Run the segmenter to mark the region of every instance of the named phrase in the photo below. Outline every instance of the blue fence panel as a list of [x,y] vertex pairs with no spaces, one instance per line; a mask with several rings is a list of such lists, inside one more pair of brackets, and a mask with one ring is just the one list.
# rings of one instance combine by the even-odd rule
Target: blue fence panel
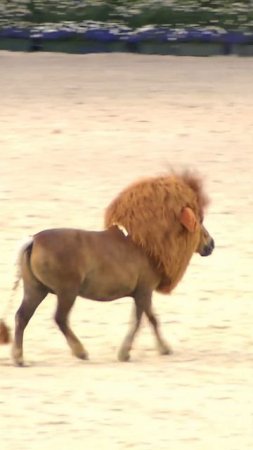
[[230,47],[236,45],[253,43],[253,33],[245,33],[237,31],[222,31],[197,28],[184,29],[180,30],[170,29],[165,26],[157,27],[149,26],[134,30],[124,26],[112,25],[108,27],[104,24],[99,25],[94,23],[87,23],[81,24],[77,24],[75,30],[75,24],[57,29],[53,28],[51,29],[47,26],[35,27],[30,29],[17,27],[5,27],[0,30],[0,38],[27,39],[40,39],[43,46],[43,41],[52,41],[72,39],[78,37],[84,40],[88,40],[103,44],[122,41],[127,44],[139,46],[137,44],[147,41],[153,41],[158,43],[171,42],[191,42],[196,41],[206,43],[220,43]]

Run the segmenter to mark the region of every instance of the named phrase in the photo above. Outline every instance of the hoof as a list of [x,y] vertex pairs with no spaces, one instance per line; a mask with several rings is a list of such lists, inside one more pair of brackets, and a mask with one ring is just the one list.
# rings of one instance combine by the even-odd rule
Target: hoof
[[24,362],[23,357],[22,350],[18,349],[20,348],[13,347],[12,352],[12,357],[14,365],[18,367],[22,367],[24,366]]
[[165,345],[161,347],[160,346],[159,351],[160,355],[169,355],[173,354],[173,352],[172,348],[166,345]]
[[89,358],[88,354],[84,353],[78,356],[78,358],[82,360],[89,360]]
[[76,354],[73,355],[75,356],[79,359],[84,360],[89,360],[89,356],[88,353],[84,352]]
[[122,350],[120,350],[118,354],[118,360],[122,362],[128,362],[130,360],[130,356],[129,352]]
[[72,353],[76,358],[84,360],[88,360],[89,358],[88,354],[86,350],[82,345],[80,342],[74,342],[69,341],[68,343],[69,343]]
[[25,365],[23,359],[16,359],[18,360],[14,360],[14,365],[17,367],[25,367]]

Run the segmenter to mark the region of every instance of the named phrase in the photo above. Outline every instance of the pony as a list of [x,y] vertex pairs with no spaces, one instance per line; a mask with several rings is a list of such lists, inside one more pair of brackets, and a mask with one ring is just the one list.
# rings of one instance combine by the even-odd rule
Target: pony
[[[37,308],[49,293],[57,295],[57,305],[54,318],[57,325],[64,336],[74,356],[83,359],[88,359],[88,353],[69,325],[69,314],[78,296],[100,302],[112,301],[124,297],[131,297],[134,301],[134,318],[118,352],[118,360],[128,361],[135,336],[140,326],[143,315],[147,317],[153,330],[160,354],[169,354],[173,351],[162,336],[159,322],[152,308],[152,293],[156,291],[167,294],[173,290],[182,277],[194,252],[204,256],[210,255],[214,248],[214,241],[203,225],[204,213],[208,200],[203,191],[200,179],[194,175],[189,173],[173,174],[139,180],[122,191],[106,208],[104,217],[105,229],[101,231],[89,231],[81,229],[63,228],[44,230],[34,235],[21,249],[19,254],[16,287],[21,279],[23,283],[23,298],[15,316],[15,330],[12,349],[13,362],[18,366],[24,366],[23,349],[24,330]],[[2,320],[0,326],[0,342],[5,343],[9,342],[8,328]]]

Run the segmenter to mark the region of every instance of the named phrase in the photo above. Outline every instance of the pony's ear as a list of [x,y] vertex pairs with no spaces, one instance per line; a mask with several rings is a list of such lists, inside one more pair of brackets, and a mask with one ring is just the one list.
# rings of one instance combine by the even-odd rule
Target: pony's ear
[[197,220],[195,215],[193,211],[190,207],[184,207],[181,212],[180,216],[180,220],[181,224],[190,232],[193,233],[196,229],[197,224]]

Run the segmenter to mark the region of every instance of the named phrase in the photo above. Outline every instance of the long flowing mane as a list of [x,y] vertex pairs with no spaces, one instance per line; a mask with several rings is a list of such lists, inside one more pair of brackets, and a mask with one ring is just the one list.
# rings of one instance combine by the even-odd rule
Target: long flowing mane
[[[187,172],[181,174],[173,173],[156,177],[145,178],[134,183],[121,192],[105,210],[105,227],[107,228],[115,224],[124,226],[135,243],[143,249],[161,276],[161,282],[157,290],[161,292],[168,293],[175,287],[183,275],[192,256],[198,245],[200,229],[200,224],[203,220],[204,211],[209,201],[203,191],[201,179],[195,174]],[[181,225],[179,218],[183,207],[190,207],[195,214],[199,225],[194,233],[190,233]]]

